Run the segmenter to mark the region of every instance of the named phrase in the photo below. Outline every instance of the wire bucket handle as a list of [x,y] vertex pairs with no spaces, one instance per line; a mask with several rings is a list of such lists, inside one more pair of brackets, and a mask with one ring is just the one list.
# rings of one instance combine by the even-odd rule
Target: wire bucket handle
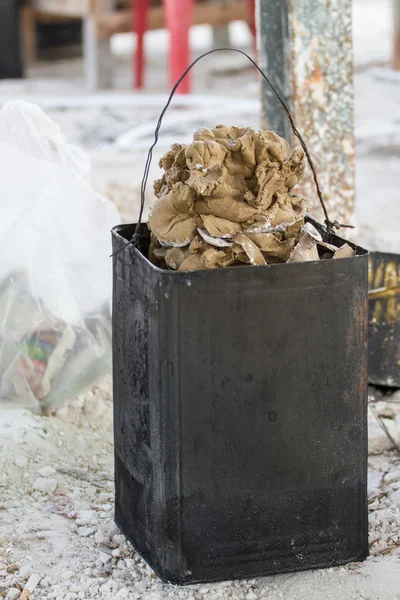
[[160,115],[155,129],[154,140],[148,152],[147,159],[145,165],[141,186],[140,199],[141,197],[140,210],[138,220],[133,237],[128,241],[126,245],[136,245],[139,240],[139,233],[142,220],[145,202],[145,192],[150,168],[152,161],[153,150],[157,143],[163,118],[179,85],[196,63],[203,58],[216,52],[225,51],[229,51],[236,52],[243,55],[253,64],[264,79],[268,84],[284,109],[294,135],[298,139],[305,154],[312,172],[319,200],[323,210],[325,219],[324,220],[327,229],[331,231],[337,230],[343,227],[350,228],[354,227],[351,225],[340,224],[337,220],[330,220],[320,187],[315,167],[305,142],[295,125],[293,117],[287,104],[277,91],[274,86],[256,62],[245,52],[236,48],[217,48],[209,51],[201,55],[192,62],[175,84],[171,91],[166,104],[163,109]]

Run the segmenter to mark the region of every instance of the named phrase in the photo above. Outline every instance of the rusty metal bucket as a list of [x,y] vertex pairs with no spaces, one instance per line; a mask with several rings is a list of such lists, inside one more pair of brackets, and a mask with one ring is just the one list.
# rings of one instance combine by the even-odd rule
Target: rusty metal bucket
[[[114,268],[113,333],[116,523],[163,581],[183,584],[249,577],[335,565],[366,558],[368,551],[366,479],[367,467],[367,252],[354,246],[357,256],[336,260],[176,272],[159,269],[148,261],[149,230],[142,224],[140,249],[126,244],[135,231],[135,225],[122,225],[113,230]],[[312,221],[330,243],[344,243]]]
[[368,374],[369,382],[373,384],[391,387],[400,387],[400,255],[392,253],[372,252],[369,258],[369,353]]

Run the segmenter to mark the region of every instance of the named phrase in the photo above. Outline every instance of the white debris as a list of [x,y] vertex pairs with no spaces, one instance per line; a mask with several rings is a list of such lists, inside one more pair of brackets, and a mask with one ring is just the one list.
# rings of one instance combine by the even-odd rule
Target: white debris
[[56,471],[53,467],[49,466],[45,466],[38,470],[38,474],[42,477],[47,478],[56,473]]
[[78,527],[77,532],[80,537],[88,537],[95,533],[95,528],[93,527],[89,527],[81,526],[83,527]]
[[52,478],[48,478],[40,477],[42,478],[38,478],[34,481],[33,488],[35,490],[41,492],[45,494],[52,494],[56,490],[57,486],[58,483],[56,479]]
[[40,580],[40,576],[37,574],[32,574],[26,584],[24,589],[25,589],[32,593],[38,584]]
[[26,456],[21,455],[17,455],[14,460],[14,464],[18,467],[23,469],[27,469],[26,468],[28,464],[28,461],[26,457]]
[[31,565],[22,565],[19,569],[19,574],[21,578],[25,579],[29,578],[33,571],[33,569]]

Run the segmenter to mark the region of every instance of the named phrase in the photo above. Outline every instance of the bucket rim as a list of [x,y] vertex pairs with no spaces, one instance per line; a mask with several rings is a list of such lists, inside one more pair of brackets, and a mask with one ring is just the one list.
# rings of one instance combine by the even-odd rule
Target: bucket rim
[[[362,247],[333,233],[328,232],[325,226],[309,215],[307,214],[305,220],[315,226],[320,233],[328,236],[330,240],[339,240],[346,243],[356,251],[355,256],[349,257],[344,257],[334,260],[339,261],[361,259],[369,258],[370,252]],[[172,276],[185,276],[200,273],[204,276],[205,273],[221,272],[221,268],[201,269],[193,271],[177,271],[170,269],[163,269],[155,265],[135,246],[131,246],[131,249],[155,272]],[[246,265],[240,266],[241,269],[252,269],[256,268],[261,269],[286,266],[289,265],[319,264],[327,261],[307,261],[299,263],[268,263],[264,265]],[[111,230],[112,235],[126,242],[128,239],[121,235],[121,231],[127,228],[135,228],[137,223],[123,223],[114,226]],[[238,265],[223,268],[223,272],[228,272],[237,271]],[[150,231],[146,223],[144,223],[140,226],[145,230]],[[126,247],[129,248],[128,244]]]

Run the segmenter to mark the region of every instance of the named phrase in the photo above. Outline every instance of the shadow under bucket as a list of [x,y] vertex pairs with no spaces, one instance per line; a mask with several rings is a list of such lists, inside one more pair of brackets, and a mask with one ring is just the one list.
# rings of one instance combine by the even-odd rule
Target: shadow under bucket
[[[354,257],[314,262],[235,267],[187,272],[162,271],[147,260],[149,233],[146,226],[141,226],[139,247],[125,244],[135,232],[135,225],[123,225],[113,229],[114,271],[113,315],[116,523],[163,581],[181,584],[250,577],[336,565],[364,559],[368,554],[367,493],[367,383],[368,253],[358,246]],[[313,221],[325,240],[339,245],[346,242]]]

